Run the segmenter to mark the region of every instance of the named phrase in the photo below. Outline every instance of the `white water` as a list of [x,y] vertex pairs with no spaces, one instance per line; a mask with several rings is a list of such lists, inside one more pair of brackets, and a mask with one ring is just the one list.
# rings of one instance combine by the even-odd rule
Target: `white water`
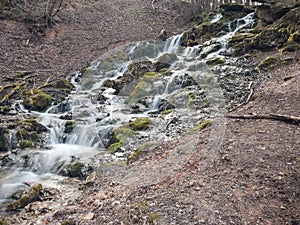
[[[20,166],[1,179],[0,194],[0,200],[7,198],[19,189],[28,189],[27,183],[45,182],[45,177],[49,178],[49,174],[57,173],[75,159],[86,162],[95,157],[99,151],[106,151],[105,142],[111,130],[138,117],[152,116],[150,114],[157,111],[163,100],[171,102],[175,107],[175,115],[163,118],[155,116],[151,117],[153,123],[149,132],[141,132],[139,139],[146,141],[170,140],[174,137],[165,131],[170,121],[178,115],[183,118],[188,117],[187,121],[179,128],[173,127],[175,133],[181,129],[186,131],[201,118],[201,113],[192,107],[186,108],[189,100],[180,96],[181,92],[191,93],[191,91],[197,91],[197,86],[183,87],[186,80],[190,76],[199,86],[208,70],[204,62],[209,58],[222,54],[227,48],[227,42],[237,31],[254,22],[252,13],[245,17],[237,20],[236,28],[223,36],[211,40],[211,42],[221,44],[221,48],[217,51],[210,53],[206,59],[201,58],[201,52],[205,52],[205,45],[185,48],[180,47],[181,34],[170,38],[165,42],[141,42],[118,49],[102,57],[89,68],[90,73],[82,78],[80,83],[76,83],[74,77],[73,82],[77,89],[66,99],[67,111],[61,111],[62,106],[54,106],[45,113],[31,112],[50,132],[50,149],[42,150],[31,150],[30,157],[25,169]],[[151,102],[150,106],[140,113],[131,113],[126,100],[131,99],[130,93],[126,95],[116,95],[114,89],[109,88],[102,92],[101,87],[106,80],[114,80],[123,75],[130,63],[138,59],[141,61],[147,59],[153,62],[166,53],[175,53],[179,59],[171,65],[171,75],[163,77],[153,83],[153,93],[147,92],[146,87],[144,97],[148,97]],[[64,132],[66,120],[60,118],[67,116],[74,122],[74,131],[68,134]],[[96,101],[100,92],[106,99],[102,102]],[[210,22],[214,23],[222,18],[219,14]],[[121,158],[126,157],[127,152],[115,154]],[[132,149],[137,147],[132,143]],[[29,112],[21,108],[27,114]],[[21,159],[20,164],[24,163]]]

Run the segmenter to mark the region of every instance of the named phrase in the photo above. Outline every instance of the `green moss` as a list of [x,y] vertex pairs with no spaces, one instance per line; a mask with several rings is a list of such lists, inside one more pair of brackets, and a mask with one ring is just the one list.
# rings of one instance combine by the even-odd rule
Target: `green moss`
[[69,220],[65,220],[61,222],[61,225],[75,225],[75,221],[72,219],[67,219]]
[[233,36],[230,39],[229,37],[228,43],[231,45],[242,42],[247,38],[251,38],[255,36],[254,34],[250,33],[240,33],[238,34],[237,34]]
[[147,117],[143,118],[138,118],[134,121],[129,123],[130,128],[135,131],[141,130],[145,130],[149,129],[151,123],[151,119],[147,118]]
[[80,71],[80,72],[83,76],[87,76],[91,74],[92,72],[91,68],[87,67],[83,67]]
[[37,184],[37,185],[32,186],[30,190],[26,193],[22,195],[22,197],[14,202],[9,204],[7,207],[7,211],[13,211],[17,210],[21,208],[23,208],[27,205],[32,202],[37,201],[40,196],[40,192],[42,191],[42,186],[41,184]]
[[258,68],[262,70],[265,70],[270,69],[274,67],[278,60],[276,57],[273,57],[271,56],[264,59],[264,60],[259,63]]
[[167,115],[171,113],[172,112],[174,111],[171,109],[169,109],[164,111],[160,114],[165,115]]
[[149,224],[155,224],[159,221],[160,217],[157,213],[153,212],[152,212],[148,214],[148,220]]
[[153,88],[153,83],[159,79],[162,75],[161,73],[151,72],[146,72],[141,78],[135,87],[130,96],[131,99],[140,99],[140,98],[145,96],[149,93],[154,91]]
[[120,151],[122,146],[125,144],[128,138],[136,134],[136,131],[140,131],[149,129],[151,122],[152,121],[148,118],[137,118],[135,121],[129,122],[113,130],[113,137],[114,143],[112,143],[108,148],[108,150],[110,153],[114,153]]
[[74,88],[73,84],[72,84],[68,81],[65,79],[62,78],[55,83],[55,88],[63,89],[72,90]]
[[300,36],[299,31],[295,31],[297,32],[292,33],[289,38],[288,41],[289,42],[293,42],[300,43]]
[[0,225],[7,225],[7,223],[5,219],[4,218],[0,218]]
[[21,149],[32,148],[33,146],[33,142],[30,140],[21,140],[19,143]]
[[214,66],[218,65],[223,64],[225,63],[224,59],[223,59],[219,57],[216,57],[218,58],[211,59],[206,62],[208,65]]
[[202,130],[212,125],[213,121],[211,120],[202,120],[202,122],[201,120],[197,126],[197,130]]
[[37,89],[28,91],[25,93],[25,97],[23,101],[25,108],[36,111],[45,111],[50,105],[51,107],[52,100],[51,96],[45,93],[41,90],[38,90]]
[[0,112],[4,114],[8,113],[10,111],[10,107],[8,105],[4,105],[3,107],[2,105]]
[[125,141],[126,140],[122,140],[120,141],[119,141],[110,145],[108,148],[109,153],[113,154],[117,152],[120,152],[122,146]]

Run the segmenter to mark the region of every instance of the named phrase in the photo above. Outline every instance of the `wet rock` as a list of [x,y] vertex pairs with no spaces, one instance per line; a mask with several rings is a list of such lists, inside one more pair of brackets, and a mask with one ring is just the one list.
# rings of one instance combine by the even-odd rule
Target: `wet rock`
[[76,122],[72,121],[66,121],[65,126],[64,133],[71,133],[74,129],[74,123]]
[[69,165],[61,172],[60,172],[62,175],[74,178],[78,178],[82,180],[85,180],[90,173],[93,172],[93,168],[90,166],[80,162],[76,162]]
[[48,131],[46,127],[45,127],[34,119],[28,119],[18,122],[16,130],[16,137],[19,143],[19,147],[22,149],[33,147],[37,145],[42,145],[44,141],[43,133]]
[[165,80],[161,79],[162,75],[161,73],[152,72],[148,72],[144,74],[143,75],[136,84],[131,90],[130,92],[130,96],[131,102],[135,102],[142,98],[146,97],[147,96],[153,96],[160,93],[164,90],[165,84]]
[[42,90],[34,89],[35,90],[27,91],[25,94],[24,100],[23,103],[26,109],[43,112],[44,111],[49,107],[51,106],[52,100],[51,96],[43,92]]
[[22,195],[21,198],[12,203],[11,203],[8,205],[6,210],[9,211],[15,211],[19,209],[23,208],[30,203],[36,201],[40,199],[41,192],[42,190],[42,186],[41,184],[37,184],[37,185],[32,186],[29,191]]
[[8,136],[8,132],[7,128],[3,127],[0,127],[0,152],[6,152],[8,151],[9,141]]
[[104,82],[103,87],[105,87],[112,88],[116,90],[116,93],[125,94],[131,93],[132,88],[134,87],[140,77],[141,77],[146,73],[155,70],[153,65],[151,61],[144,59],[146,60],[131,63],[128,67],[127,71],[123,74],[123,76],[117,79],[113,80],[108,80]]
[[167,53],[163,55],[158,58],[157,62],[154,63],[155,71],[157,71],[157,72],[161,70],[161,69],[168,68],[176,61],[178,60],[178,58],[175,53]]

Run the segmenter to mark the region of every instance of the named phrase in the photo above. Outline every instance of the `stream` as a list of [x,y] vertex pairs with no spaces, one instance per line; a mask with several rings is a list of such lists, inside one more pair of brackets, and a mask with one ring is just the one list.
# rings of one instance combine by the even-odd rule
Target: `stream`
[[[186,134],[193,133],[199,122],[210,119],[215,118],[214,128],[212,130],[207,158],[212,161],[221,143],[226,127],[226,123],[223,117],[229,104],[237,105],[245,101],[249,94],[251,85],[256,79],[257,74],[251,72],[251,68],[242,68],[245,59],[236,59],[229,56],[228,39],[242,29],[250,29],[254,21],[254,12],[228,24],[228,32],[203,44],[185,48],[180,45],[182,35],[176,35],[164,41],[143,41],[122,46],[105,53],[90,66],[83,71],[78,72],[72,79],[72,83],[75,87],[74,91],[62,102],[49,108],[45,113],[29,112],[21,104],[20,109],[24,115],[29,114],[35,118],[49,131],[47,148],[43,149],[30,149],[20,154],[9,153],[9,157],[14,161],[14,166],[1,168],[0,203],[11,202],[15,193],[21,190],[28,189],[33,183],[42,183],[44,187],[54,187],[68,193],[75,192],[71,184],[68,185],[67,177],[63,176],[63,172],[67,166],[75,162],[79,162],[85,164],[86,174],[90,173],[90,168],[95,171],[101,170],[102,164],[117,161],[125,161],[134,151],[146,143],[159,143],[177,139]],[[149,118],[147,128],[139,128],[126,137],[116,151],[112,153],[107,151],[113,143],[112,139],[114,133],[120,126],[124,129],[139,118]],[[186,152],[186,157],[177,158],[173,156],[168,160],[176,161],[177,166],[184,163],[192,153],[193,148]],[[222,64],[211,67],[207,65],[207,61],[217,58],[222,60]],[[211,19],[211,23],[217,23],[223,16],[217,15]],[[72,127],[71,131],[65,132],[68,122]],[[143,70],[143,74],[132,76],[138,72]],[[77,196],[70,194],[70,198]],[[132,176],[138,176],[135,172]]]

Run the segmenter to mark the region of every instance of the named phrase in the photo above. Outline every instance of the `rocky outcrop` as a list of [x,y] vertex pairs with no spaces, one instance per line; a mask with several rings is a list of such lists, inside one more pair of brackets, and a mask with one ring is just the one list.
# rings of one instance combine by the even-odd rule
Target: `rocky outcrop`
[[116,89],[116,93],[125,94],[131,93],[132,88],[134,87],[140,77],[141,77],[147,72],[153,71],[155,70],[153,65],[151,61],[144,59],[146,60],[131,63],[128,67],[127,71],[123,74],[123,76],[117,79],[113,80],[108,80],[104,82],[103,87],[112,88]]

